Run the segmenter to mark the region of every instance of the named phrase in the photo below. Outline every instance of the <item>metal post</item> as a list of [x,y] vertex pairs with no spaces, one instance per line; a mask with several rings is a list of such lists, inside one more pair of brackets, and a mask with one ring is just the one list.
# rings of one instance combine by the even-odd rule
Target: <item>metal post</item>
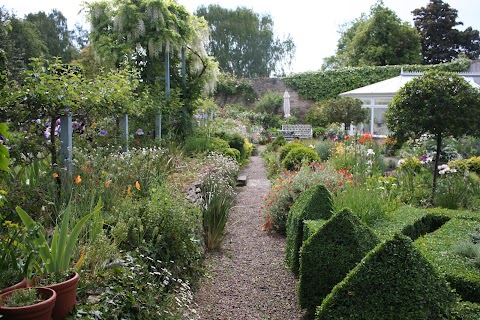
[[123,142],[123,152],[128,152],[129,148],[128,137],[129,128],[128,127],[128,114],[125,114],[121,117],[120,122],[121,139]]
[[155,120],[155,138],[160,142],[162,138],[162,132],[161,134],[162,128],[162,114],[163,113],[159,112]]
[[181,66],[182,84],[184,87],[186,84],[186,58],[185,47],[182,47],[181,50],[181,61],[182,65]]
[[72,125],[72,119],[71,115],[62,115],[60,118],[60,127],[61,157],[61,165],[63,169],[65,169],[66,174],[68,178],[71,178],[73,173],[72,162],[72,136],[73,132]]

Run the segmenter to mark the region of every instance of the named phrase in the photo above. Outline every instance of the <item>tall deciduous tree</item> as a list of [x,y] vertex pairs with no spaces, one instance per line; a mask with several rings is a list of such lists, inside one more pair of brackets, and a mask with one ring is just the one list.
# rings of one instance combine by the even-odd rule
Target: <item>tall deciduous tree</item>
[[447,136],[480,135],[479,122],[480,124],[480,94],[478,90],[470,85],[466,80],[454,73],[435,71],[428,71],[422,76],[415,78],[409,82],[394,96],[391,104],[386,113],[387,125],[389,129],[395,133],[399,141],[405,141],[407,137],[418,137],[423,134],[428,133],[434,135],[436,140],[436,152],[433,185],[433,193],[436,188],[437,171],[442,145],[442,139]]
[[337,45],[337,51],[335,56],[327,58],[324,62],[324,69],[341,66],[351,66],[378,65],[376,66],[403,64],[414,64],[421,61],[421,57],[420,53],[421,49],[419,36],[414,28],[409,26],[407,22],[402,22],[393,11],[385,7],[381,0],[372,7],[368,16],[363,15],[358,19],[352,22],[350,28],[345,29],[342,33],[340,40]]
[[414,18],[414,23],[421,37],[423,61],[426,64],[436,64],[444,62],[449,62],[456,58],[462,53],[471,59],[478,59],[480,52],[480,39],[479,32],[469,27],[465,31],[460,31],[454,27],[464,24],[457,21],[458,15],[458,11],[446,3],[441,0],[430,0],[426,7],[419,8],[412,11]]
[[270,15],[260,15],[244,7],[239,7],[234,10],[230,10],[217,5],[209,5],[208,7],[202,6],[198,8],[195,14],[203,17],[208,21],[211,32],[211,39],[209,43],[209,53],[216,58],[222,71],[234,75],[239,78],[262,77],[268,77],[274,74],[279,75],[285,75],[284,68],[290,65],[295,52],[295,44],[289,35],[284,41],[275,36],[273,29],[274,23]]
[[31,13],[25,16],[25,20],[33,24],[38,31],[40,36],[47,48],[48,55],[52,57],[60,57],[63,62],[69,62],[78,55],[76,48],[72,45],[71,38],[72,33],[68,29],[67,20],[61,12],[55,9],[54,9],[47,15],[45,12],[41,11],[37,13]]

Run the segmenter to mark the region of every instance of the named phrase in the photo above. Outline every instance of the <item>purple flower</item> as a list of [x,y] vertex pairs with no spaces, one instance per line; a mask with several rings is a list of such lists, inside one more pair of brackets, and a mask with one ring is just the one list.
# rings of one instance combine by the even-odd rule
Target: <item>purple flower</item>
[[139,128],[138,130],[137,128],[136,134],[139,135],[144,135],[144,133],[143,129]]
[[99,135],[101,136],[105,136],[107,133],[107,131],[103,129],[99,131]]

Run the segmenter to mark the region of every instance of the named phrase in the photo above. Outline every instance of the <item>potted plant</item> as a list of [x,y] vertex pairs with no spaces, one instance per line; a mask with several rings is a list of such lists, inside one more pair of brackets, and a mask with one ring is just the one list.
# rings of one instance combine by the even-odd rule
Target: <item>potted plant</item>
[[[78,272],[72,271],[72,263],[74,256],[74,250],[81,231],[86,222],[93,216],[99,216],[101,208],[101,200],[99,200],[93,211],[86,215],[77,222],[70,232],[71,212],[70,203],[63,212],[61,223],[55,227],[50,244],[47,240],[44,232],[37,232],[37,236],[33,240],[33,245],[38,248],[39,255],[41,262],[34,265],[39,276],[32,279],[27,285],[30,286],[43,286],[54,289],[57,294],[57,300],[51,316],[55,319],[63,319],[74,308],[76,301],[76,289],[78,284],[79,276]],[[17,206],[16,210],[25,226],[29,229],[34,230],[39,228],[36,222],[21,208]],[[77,271],[80,265],[77,262]]]
[[0,295],[0,318],[8,320],[18,319],[27,320],[50,320],[55,303],[57,295],[54,290],[47,288],[21,288],[4,293]]

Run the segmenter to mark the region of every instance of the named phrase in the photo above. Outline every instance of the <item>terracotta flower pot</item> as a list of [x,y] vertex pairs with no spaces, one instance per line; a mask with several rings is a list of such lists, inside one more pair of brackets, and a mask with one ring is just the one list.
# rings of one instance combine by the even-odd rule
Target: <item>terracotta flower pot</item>
[[26,278],[23,278],[20,282],[11,286],[0,290],[0,294],[1,294],[17,289],[24,288],[28,285],[27,284]]
[[[50,320],[51,318],[53,308],[54,308],[57,295],[55,291],[51,289],[47,288],[34,288],[46,299],[40,302],[29,306],[17,307],[7,307],[3,306],[3,300],[14,292],[15,290],[10,291],[2,294],[0,300],[0,314],[4,317],[1,319],[10,320]],[[15,289],[18,290],[26,290],[24,289]]]
[[[71,278],[63,282],[51,285],[45,286],[45,288],[49,288],[54,290],[57,295],[55,306],[52,313],[52,318],[55,320],[64,319],[70,312],[74,307],[76,303],[76,291],[78,284],[79,278],[79,274],[75,271],[75,275]],[[39,278],[37,278],[27,284],[27,286],[35,286]]]

